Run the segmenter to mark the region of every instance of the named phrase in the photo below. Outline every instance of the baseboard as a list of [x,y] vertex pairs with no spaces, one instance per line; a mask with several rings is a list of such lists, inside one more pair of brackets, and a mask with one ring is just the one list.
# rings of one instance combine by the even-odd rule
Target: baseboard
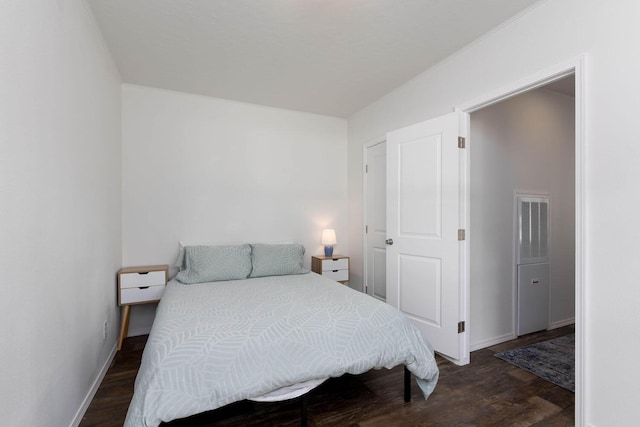
[[108,370],[117,352],[117,341],[113,347],[110,353],[88,392],[80,407],[76,413],[73,420],[70,425],[70,427],[77,427],[81,424],[82,419],[94,397]]
[[553,322],[550,324],[549,329],[550,330],[570,325],[575,324],[575,317],[559,321]]
[[512,332],[507,334],[500,336],[487,339],[470,345],[470,351],[475,351],[515,339],[516,335]]
[[138,336],[147,335],[151,332],[151,327],[145,327],[147,328],[142,328],[130,330],[129,329],[127,337],[133,337]]

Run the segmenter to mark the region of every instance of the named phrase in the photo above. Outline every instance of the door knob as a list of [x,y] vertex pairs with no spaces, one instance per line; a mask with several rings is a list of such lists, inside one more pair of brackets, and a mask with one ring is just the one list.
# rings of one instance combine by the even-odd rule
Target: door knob
[[386,239],[385,243],[388,245],[393,245],[393,240],[391,239]]

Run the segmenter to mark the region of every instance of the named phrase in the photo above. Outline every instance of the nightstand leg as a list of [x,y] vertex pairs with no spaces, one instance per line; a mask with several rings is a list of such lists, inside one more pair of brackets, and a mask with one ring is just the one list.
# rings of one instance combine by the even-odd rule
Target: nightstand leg
[[122,344],[125,337],[127,336],[128,332],[130,313],[130,305],[124,305],[123,308],[122,314],[120,334],[118,344],[117,351],[121,350]]

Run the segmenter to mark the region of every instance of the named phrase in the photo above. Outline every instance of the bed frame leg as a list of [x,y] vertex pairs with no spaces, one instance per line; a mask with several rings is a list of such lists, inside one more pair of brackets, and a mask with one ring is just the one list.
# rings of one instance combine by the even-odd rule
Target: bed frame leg
[[411,374],[407,367],[405,365],[404,368],[404,402],[410,402],[411,400]]
[[300,401],[301,419],[300,423],[301,427],[307,427],[307,398],[306,394],[302,396]]

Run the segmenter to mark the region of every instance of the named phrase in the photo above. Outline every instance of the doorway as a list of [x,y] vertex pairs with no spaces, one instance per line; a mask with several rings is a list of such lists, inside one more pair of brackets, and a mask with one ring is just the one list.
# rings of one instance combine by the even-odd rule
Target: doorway
[[[574,87],[575,93],[575,132],[574,155],[575,173],[574,177],[575,193],[575,208],[574,212],[575,220],[575,254],[574,258],[575,266],[575,297],[574,301],[575,313],[575,425],[582,425],[586,408],[584,391],[589,380],[585,376],[584,345],[587,334],[584,316],[586,301],[584,290],[584,282],[586,265],[584,257],[585,251],[585,196],[584,173],[585,167],[584,106],[584,80],[585,60],[584,56],[579,56],[564,63],[558,64],[481,96],[469,102],[457,106],[456,110],[470,114],[485,107],[517,95],[562,79],[573,74],[575,81]],[[466,188],[470,186],[469,177],[467,177]]]
[[573,324],[575,320],[575,115],[574,75],[569,75],[550,84],[525,92],[472,112],[470,116],[470,226],[471,230],[470,265],[471,319],[470,350],[476,350],[510,340],[517,336],[518,320],[523,311],[528,312],[531,304],[518,304],[517,235],[518,231],[516,195],[524,193],[545,196],[550,200],[549,249],[548,263],[549,269],[549,295],[544,308],[540,302],[536,312],[546,308],[545,319],[536,319],[537,328],[550,329]]

